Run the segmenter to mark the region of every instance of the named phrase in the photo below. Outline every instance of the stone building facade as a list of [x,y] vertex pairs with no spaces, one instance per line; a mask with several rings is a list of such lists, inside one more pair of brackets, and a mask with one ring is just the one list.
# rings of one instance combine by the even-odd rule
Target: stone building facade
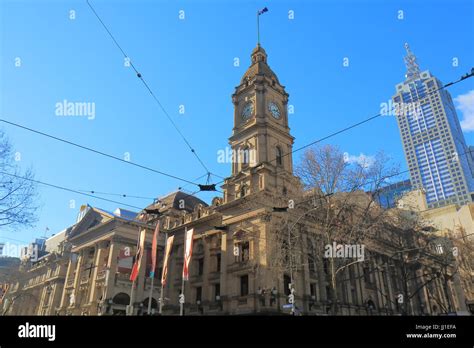
[[47,239],[44,244],[43,250],[36,250],[34,255],[29,255],[22,260],[14,280],[10,285],[3,308],[5,314],[12,315],[54,315],[58,313],[58,309],[63,291],[67,265],[70,255],[70,249],[66,241],[66,238],[70,229],[66,229]]
[[[160,279],[163,262],[165,235],[175,237],[169,260],[167,284],[163,287],[163,315],[178,315],[180,311],[179,297],[182,292],[182,278],[185,230],[194,229],[194,241],[189,280],[184,282],[184,315],[273,315],[288,314],[321,315],[333,314],[354,315],[431,315],[462,310],[463,304],[458,295],[459,287],[452,279],[453,269],[450,262],[443,261],[432,247],[429,235],[420,231],[407,231],[392,225],[379,225],[365,242],[367,248],[364,262],[355,262],[341,270],[342,279],[336,286],[337,297],[331,296],[328,261],[319,252],[323,243],[320,237],[321,224],[304,217],[314,208],[308,199],[312,193],[303,191],[299,179],[294,175],[292,155],[294,139],[290,133],[288,113],[288,93],[268,64],[266,51],[258,44],[251,54],[251,63],[232,96],[234,107],[234,126],[229,140],[234,156],[231,175],[222,182],[223,196],[214,198],[210,206],[197,198],[179,191],[162,198],[145,209],[147,220],[139,220],[136,213],[119,209],[113,212],[83,206],[80,219],[67,234],[71,255],[64,258],[67,262],[57,315],[125,315],[127,310],[135,315],[156,314],[161,291]],[[129,279],[140,227],[147,229],[146,249],[131,300],[132,284]],[[158,246],[158,262],[154,287],[150,293],[151,282],[149,265],[152,235],[157,222],[161,227]],[[290,199],[297,199],[298,209],[290,210]],[[358,192],[358,200],[371,199],[369,194]],[[152,312],[146,313],[151,292]],[[403,235],[404,243],[397,246],[398,235]],[[290,248],[294,234],[297,247]],[[398,303],[402,293],[404,300]],[[285,241],[286,231],[290,237]]]

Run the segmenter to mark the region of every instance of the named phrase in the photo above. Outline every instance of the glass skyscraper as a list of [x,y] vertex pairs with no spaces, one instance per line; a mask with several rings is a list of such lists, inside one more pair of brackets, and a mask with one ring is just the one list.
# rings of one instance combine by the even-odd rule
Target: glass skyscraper
[[407,69],[405,81],[396,85],[396,93],[392,99],[405,155],[410,173],[410,180],[413,188],[421,188],[425,191],[428,207],[433,208],[455,203],[462,204],[474,201],[474,163],[469,148],[466,144],[452,99],[447,89],[438,90],[444,85],[428,71],[420,71],[416,58],[410,50],[409,45],[405,44],[407,54],[404,59]]

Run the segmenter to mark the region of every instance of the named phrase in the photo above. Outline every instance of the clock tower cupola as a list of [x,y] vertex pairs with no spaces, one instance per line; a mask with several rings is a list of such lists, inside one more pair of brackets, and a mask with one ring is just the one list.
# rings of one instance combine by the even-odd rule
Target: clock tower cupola
[[283,193],[287,193],[292,185],[290,181],[296,180],[293,175],[292,152],[293,141],[288,124],[288,94],[276,75],[268,64],[266,51],[258,43],[251,54],[251,65],[244,74],[232,97],[232,101],[234,105],[234,126],[229,141],[233,153],[232,176],[226,180],[223,186],[226,196],[224,200],[228,201],[263,190]]

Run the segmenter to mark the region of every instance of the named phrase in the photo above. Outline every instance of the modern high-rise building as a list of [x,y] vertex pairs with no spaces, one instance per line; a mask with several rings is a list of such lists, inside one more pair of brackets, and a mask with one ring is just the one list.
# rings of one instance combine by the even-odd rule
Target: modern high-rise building
[[394,105],[406,160],[410,171],[410,180],[413,188],[423,188],[426,194],[428,208],[438,207],[453,203],[462,205],[474,200],[473,158],[470,153],[470,149],[466,144],[452,99],[448,91],[440,88],[444,85],[428,71],[420,71],[416,58],[407,44],[404,45],[407,53],[404,59],[407,69],[405,81],[396,85],[396,93],[392,98]]
[[411,183],[409,179],[397,182],[381,188],[374,192],[373,193],[376,200],[382,207],[387,209],[397,207],[398,202],[400,198],[402,198],[404,194],[412,190]]

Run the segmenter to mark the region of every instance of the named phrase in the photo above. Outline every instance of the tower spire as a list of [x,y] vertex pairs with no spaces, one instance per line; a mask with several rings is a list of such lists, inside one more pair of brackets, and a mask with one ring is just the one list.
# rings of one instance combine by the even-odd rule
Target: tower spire
[[420,77],[420,70],[419,65],[418,65],[416,56],[412,53],[408,44],[409,43],[405,43],[404,46],[407,54],[404,58],[405,63],[407,70],[406,75],[405,75],[407,80],[411,80],[416,79]]

